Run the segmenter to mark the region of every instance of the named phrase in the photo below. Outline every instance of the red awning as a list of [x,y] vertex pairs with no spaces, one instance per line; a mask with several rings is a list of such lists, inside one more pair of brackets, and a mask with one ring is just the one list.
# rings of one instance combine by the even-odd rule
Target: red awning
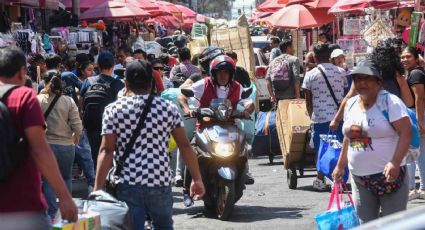
[[3,3],[6,5],[16,5],[24,7],[36,8],[49,9],[54,10],[58,9],[59,4],[59,0],[3,0]]

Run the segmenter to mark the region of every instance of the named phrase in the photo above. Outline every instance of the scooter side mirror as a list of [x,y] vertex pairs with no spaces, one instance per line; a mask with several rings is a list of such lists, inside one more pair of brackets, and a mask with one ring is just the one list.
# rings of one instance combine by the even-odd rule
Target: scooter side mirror
[[249,98],[249,97],[253,91],[253,89],[251,88],[246,88],[244,89],[243,90],[243,91],[241,95],[241,99],[244,99]]
[[194,97],[194,92],[190,89],[181,89],[181,93],[185,96],[191,98],[189,97]]

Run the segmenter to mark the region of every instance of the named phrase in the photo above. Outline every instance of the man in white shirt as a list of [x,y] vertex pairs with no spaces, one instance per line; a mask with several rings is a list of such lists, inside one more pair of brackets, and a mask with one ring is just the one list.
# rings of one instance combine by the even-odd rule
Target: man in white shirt
[[[337,112],[339,106],[344,96],[344,88],[346,84],[345,70],[330,63],[329,63],[331,51],[326,43],[315,45],[314,50],[314,58],[318,66],[306,73],[302,86],[305,94],[307,110],[312,121],[312,136],[315,150],[318,151],[320,144],[320,135],[329,133],[329,125],[334,116]],[[327,188],[322,174],[318,172],[317,178],[313,183],[314,188],[320,191],[326,190]],[[342,139],[341,125],[337,132],[337,137]],[[329,87],[325,79],[326,77],[329,83]]]

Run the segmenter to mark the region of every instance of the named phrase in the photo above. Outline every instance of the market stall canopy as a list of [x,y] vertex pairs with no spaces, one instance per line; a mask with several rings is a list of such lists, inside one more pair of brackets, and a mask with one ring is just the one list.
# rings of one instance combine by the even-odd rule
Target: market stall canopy
[[304,4],[306,6],[317,9],[320,8],[330,8],[334,5],[336,4],[337,0],[314,0],[313,2],[309,2]]
[[138,18],[142,18],[152,16],[148,12],[131,3],[118,1],[107,1],[87,10],[81,14],[80,19],[86,20],[91,19],[131,19],[135,17]]
[[[153,2],[149,0],[113,0],[115,1],[127,3],[126,2],[134,3],[132,4],[136,5],[145,10],[159,10],[159,7]],[[83,13],[86,10],[101,4],[105,2],[105,0],[80,0],[80,9]],[[72,9],[72,0],[60,0],[62,4],[66,5],[66,9]]]
[[169,2],[161,1],[156,1],[154,2],[158,5],[162,5],[163,6],[169,11],[174,14],[177,13],[177,14],[180,13],[181,15],[182,11],[174,4]]
[[286,5],[289,6],[289,5],[302,4],[312,2],[315,0],[278,0],[281,1],[287,1]]
[[259,5],[256,9],[261,12],[275,12],[285,7],[285,4],[284,4],[277,2],[280,0],[266,0],[266,1]]
[[264,19],[272,25],[277,27],[281,27],[291,29],[304,29],[316,27],[329,23],[335,20],[335,16],[326,12],[326,11],[318,9],[310,9],[302,5],[298,4],[297,5],[293,5],[286,7],[282,9],[270,16]]
[[59,5],[59,0],[3,0],[2,3],[6,5],[16,5],[28,7],[45,9],[56,10],[58,9]]
[[176,5],[176,7],[180,9],[182,13],[184,18],[195,18],[197,14],[196,12],[187,7],[180,5]]
[[167,15],[165,16],[159,16],[145,21],[145,23],[150,24],[150,23],[155,24],[153,23],[159,22],[164,25],[164,27],[171,29],[179,29],[181,25],[180,24],[179,19],[172,15]]
[[409,1],[405,1],[385,0],[339,0],[329,9],[329,13],[333,13],[354,12],[364,12],[364,9],[367,8],[371,7],[375,9],[389,9],[398,6],[408,5],[408,2],[413,2],[413,0]]

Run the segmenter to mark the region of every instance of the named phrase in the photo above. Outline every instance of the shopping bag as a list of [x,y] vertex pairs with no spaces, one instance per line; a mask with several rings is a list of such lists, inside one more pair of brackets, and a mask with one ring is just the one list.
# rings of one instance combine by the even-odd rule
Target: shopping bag
[[83,205],[88,212],[94,212],[100,214],[101,224],[102,229],[132,229],[131,223],[131,219],[128,206],[125,202],[117,200],[109,194],[101,190],[90,193],[87,200],[83,200]]
[[[320,145],[318,154],[318,158],[316,164],[317,171],[321,172],[323,174],[332,181],[332,173],[336,166],[341,152],[342,147],[342,143],[338,141],[335,135],[327,134],[329,135],[320,135]],[[347,182],[349,175],[349,170],[347,165],[343,178],[344,182]]]
[[[327,210],[316,215],[315,218],[319,230],[342,230],[351,229],[361,224],[356,212],[352,198],[347,189],[346,188],[347,193],[344,193],[341,182],[335,182],[332,191],[330,199],[328,205]],[[347,203],[345,203],[343,198],[343,194],[347,194],[348,198],[349,198]]]

